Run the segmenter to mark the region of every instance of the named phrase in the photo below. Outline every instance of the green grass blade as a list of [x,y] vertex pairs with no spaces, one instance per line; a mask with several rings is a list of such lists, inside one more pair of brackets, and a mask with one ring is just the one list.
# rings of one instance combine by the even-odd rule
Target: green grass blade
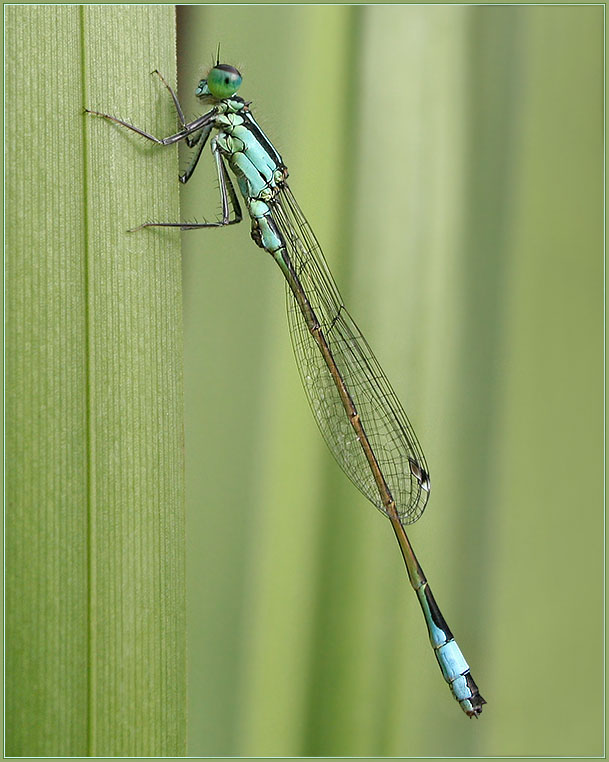
[[172,131],[176,122],[161,86],[148,73],[157,66],[171,80],[176,76],[173,7],[11,6],[6,11],[7,197],[6,277],[7,289],[7,456],[6,569],[7,581],[6,752],[16,756],[175,755],[184,753],[185,679],[184,640],[182,358],[179,238],[170,234],[127,234],[126,229],[148,218],[178,218],[175,150],[152,152],[146,144],[82,113],[83,105],[115,112],[159,133]]

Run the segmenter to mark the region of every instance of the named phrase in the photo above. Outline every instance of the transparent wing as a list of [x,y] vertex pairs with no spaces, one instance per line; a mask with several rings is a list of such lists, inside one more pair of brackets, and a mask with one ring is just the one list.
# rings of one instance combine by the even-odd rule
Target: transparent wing
[[[415,522],[424,510],[429,494],[429,478],[427,464],[411,425],[398,399],[364,337],[343,304],[319,245],[288,187],[284,186],[272,203],[273,216],[286,241],[287,251],[343,379],[354,403],[378,463],[393,497],[401,520],[407,524]],[[287,286],[287,310],[292,342],[303,384],[313,412],[324,438],[338,463],[361,492],[382,512],[386,513],[367,459],[347,415],[333,379],[291,289]]]

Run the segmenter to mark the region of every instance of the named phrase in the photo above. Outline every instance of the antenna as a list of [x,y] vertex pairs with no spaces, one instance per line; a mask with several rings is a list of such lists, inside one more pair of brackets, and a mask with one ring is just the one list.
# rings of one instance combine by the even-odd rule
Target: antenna
[[219,55],[220,53],[220,43],[218,43],[217,53],[217,57],[216,66],[219,65],[220,61]]

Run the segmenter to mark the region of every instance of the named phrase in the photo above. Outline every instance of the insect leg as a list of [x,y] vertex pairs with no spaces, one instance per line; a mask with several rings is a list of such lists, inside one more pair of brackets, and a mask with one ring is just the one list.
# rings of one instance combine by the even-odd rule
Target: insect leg
[[[242,211],[232,182],[225,165],[224,160],[214,138],[210,146],[216,162],[222,206],[222,219],[215,222],[197,223],[178,222],[174,223],[150,222],[144,223],[128,232],[133,232],[148,227],[171,227],[183,230],[189,230],[205,228],[220,227],[239,223],[242,219]],[[231,205],[233,210],[234,216],[231,220],[230,213]],[[196,159],[201,154],[198,150]]]

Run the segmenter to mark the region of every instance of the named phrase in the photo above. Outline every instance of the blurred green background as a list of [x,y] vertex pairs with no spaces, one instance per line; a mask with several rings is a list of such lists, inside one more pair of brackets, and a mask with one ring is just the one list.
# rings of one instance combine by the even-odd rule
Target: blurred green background
[[[348,481],[327,451],[307,406],[290,348],[280,270],[250,241],[247,222],[230,229],[184,234],[190,755],[602,755],[603,684],[602,317],[603,10],[601,6],[258,6],[178,7],[180,93],[188,116],[198,113],[193,91],[221,42],[221,59],[237,66],[245,76],[241,92],[289,165],[291,186],[323,246],[342,293],[403,402],[429,461],[434,490],[426,513],[410,534],[438,601],[489,704],[478,723],[461,714],[439,672],[389,524]],[[208,156],[183,195],[183,219],[211,216],[220,208],[212,164]]]

